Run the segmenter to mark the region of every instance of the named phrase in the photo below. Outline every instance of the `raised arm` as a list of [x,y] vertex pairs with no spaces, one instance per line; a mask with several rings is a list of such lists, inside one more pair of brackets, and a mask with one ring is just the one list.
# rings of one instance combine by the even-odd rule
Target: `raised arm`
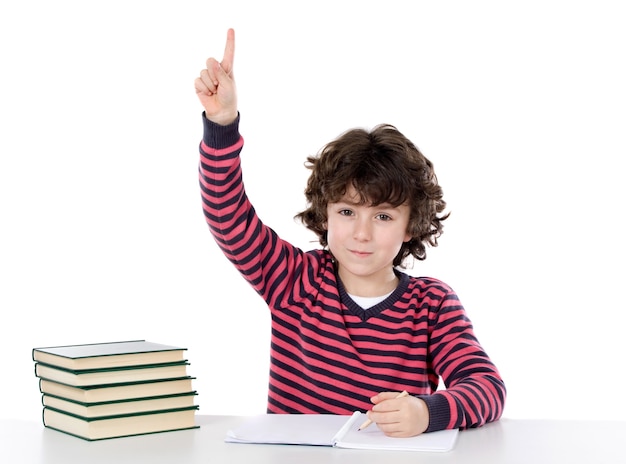
[[233,29],[228,29],[227,38],[223,59],[220,63],[213,57],[207,59],[206,68],[201,71],[199,76],[195,81],[196,93],[205,111],[206,119],[221,125],[227,125],[234,121],[238,115],[237,102],[237,94],[233,71],[235,44],[235,33]]

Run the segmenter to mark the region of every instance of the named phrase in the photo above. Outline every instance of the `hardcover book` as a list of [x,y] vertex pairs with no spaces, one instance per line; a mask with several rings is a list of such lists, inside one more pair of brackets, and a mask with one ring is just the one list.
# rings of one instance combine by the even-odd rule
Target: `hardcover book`
[[32,348],[35,374],[39,379],[39,385],[43,407],[42,417],[44,426],[87,440],[97,440],[195,428],[195,413],[198,407],[195,403],[196,392],[192,388],[192,378],[187,373],[188,362],[184,357],[186,348],[138,340],[129,341]]
[[33,348],[32,357],[34,361],[71,370],[97,369],[179,362],[184,360],[184,352],[186,348],[150,342],[143,340],[128,341],[48,347]]
[[86,418],[90,418],[156,411],[186,408],[194,406],[194,400],[197,392],[190,392],[188,393],[164,396],[122,400],[92,403],[79,402],[56,396],[46,394],[42,395],[42,404],[51,408]]
[[46,427],[78,437],[89,441],[123,437],[153,433],[190,429],[200,427],[195,424],[195,412],[198,407],[194,406],[189,408],[125,415],[90,418],[83,417],[47,407],[43,408],[43,422]]
[[40,363],[35,363],[35,375],[40,378],[74,386],[101,385],[162,379],[183,377],[187,375],[187,361],[173,363],[150,365],[145,365],[130,367],[122,367],[99,369],[75,370],[71,370]]
[[182,378],[172,379],[159,379],[151,381],[91,386],[71,386],[48,380],[42,379],[39,380],[39,388],[42,393],[64,398],[66,399],[84,403],[93,403],[150,397],[179,394],[193,391],[192,388],[192,381],[196,378],[187,376]]

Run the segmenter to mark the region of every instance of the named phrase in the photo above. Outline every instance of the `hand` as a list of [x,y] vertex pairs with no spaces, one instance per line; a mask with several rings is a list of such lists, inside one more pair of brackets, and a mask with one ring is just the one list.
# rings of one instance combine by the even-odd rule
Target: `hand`
[[370,399],[374,405],[372,409],[367,414],[369,419],[376,423],[379,429],[385,433],[385,435],[392,437],[409,437],[418,435],[422,433],[427,429],[429,422],[429,413],[425,402],[419,398],[412,396],[406,396],[401,398],[397,398],[399,392],[381,392]]
[[195,79],[195,89],[200,102],[204,108],[207,119],[222,125],[226,125],[234,121],[237,116],[237,95],[233,72],[233,68],[235,44],[235,34],[233,29],[229,29],[227,33],[227,39],[223,59],[219,62],[213,58],[209,58],[206,62],[206,68],[202,70],[199,77]]

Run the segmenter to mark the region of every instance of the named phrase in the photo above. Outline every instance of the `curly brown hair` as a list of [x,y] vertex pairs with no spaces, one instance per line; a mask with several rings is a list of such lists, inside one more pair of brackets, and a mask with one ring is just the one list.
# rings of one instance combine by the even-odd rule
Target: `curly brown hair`
[[437,180],[432,163],[419,151],[415,145],[392,125],[382,123],[369,131],[359,128],[349,130],[322,148],[316,156],[308,156],[306,165],[311,171],[305,190],[308,208],[294,216],[317,235],[322,246],[327,247],[327,205],[339,201],[347,191],[348,186],[352,185],[360,198],[361,204],[377,205],[387,203],[395,207],[406,203],[410,208],[408,232],[413,239],[404,243],[394,261],[394,266],[401,266],[409,254],[420,261],[426,259],[426,245],[435,246],[443,231],[443,222],[450,214],[443,214],[447,203],[443,199],[443,191]]

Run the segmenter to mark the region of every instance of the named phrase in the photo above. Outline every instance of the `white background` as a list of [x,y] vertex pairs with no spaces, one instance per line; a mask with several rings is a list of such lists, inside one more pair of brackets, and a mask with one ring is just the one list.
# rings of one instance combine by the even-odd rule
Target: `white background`
[[202,414],[245,414],[265,411],[269,320],[265,306],[219,252],[204,223],[197,180],[198,145],[201,135],[201,110],[192,85],[208,55],[222,56],[227,27],[237,31],[235,71],[239,89],[246,187],[262,219],[286,238],[307,250],[313,237],[291,218],[304,207],[305,158],[348,128],[392,122],[434,162],[451,213],[439,246],[408,272],[442,278],[458,292],[486,349],[501,370],[509,391],[505,417],[624,419],[626,412],[622,381],[624,316],[624,168],[626,115],[625,16],[619,1],[430,2],[380,1],[150,1],[110,0],[105,2],[24,0],[0,6],[1,83],[0,88],[0,353],[1,359],[0,416],[40,421],[41,403],[30,350],[38,346],[136,339],[186,346]]

